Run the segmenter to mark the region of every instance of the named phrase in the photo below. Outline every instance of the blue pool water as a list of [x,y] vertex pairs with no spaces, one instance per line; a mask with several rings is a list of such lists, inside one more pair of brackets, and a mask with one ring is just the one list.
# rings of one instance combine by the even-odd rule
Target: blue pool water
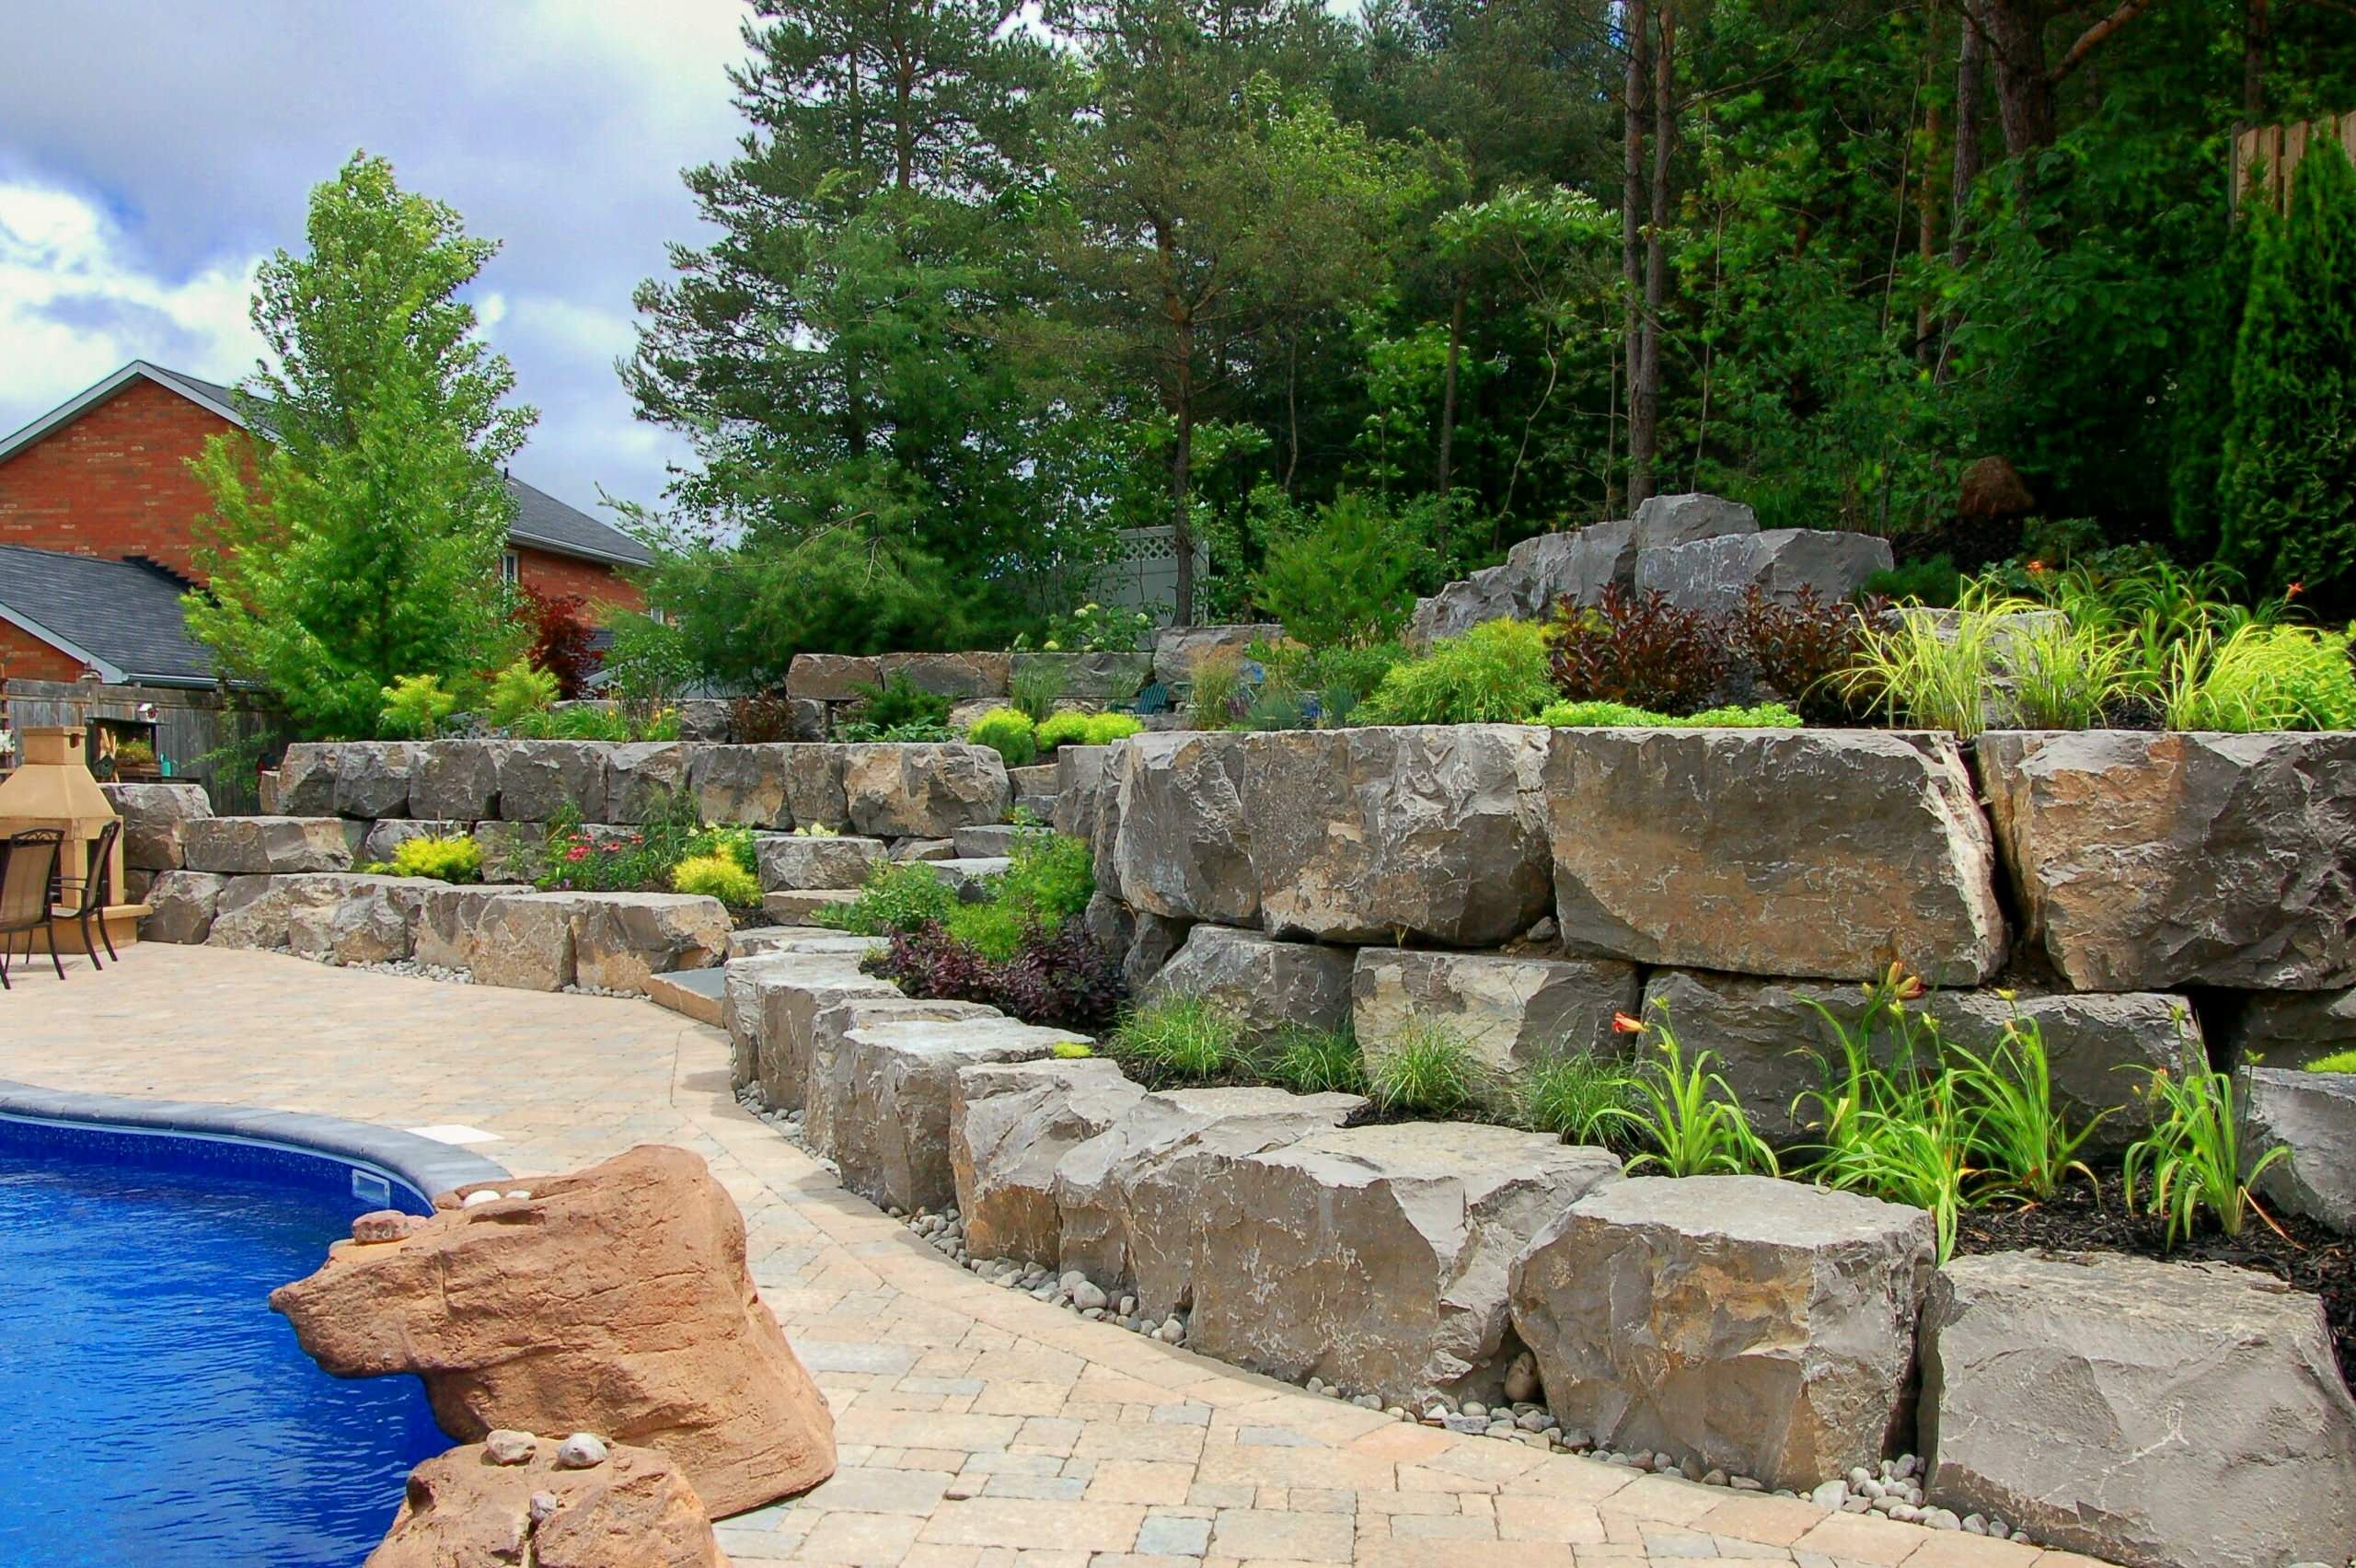
[[0,1451],[9,1461],[0,1489],[0,1568],[164,1563],[347,1568],[364,1560],[391,1521],[410,1467],[447,1446],[413,1377],[341,1381],[320,1372],[266,1300],[271,1288],[313,1272],[358,1212],[387,1206],[423,1210],[416,1193],[368,1173],[355,1196],[351,1165],[271,1147],[0,1120]]

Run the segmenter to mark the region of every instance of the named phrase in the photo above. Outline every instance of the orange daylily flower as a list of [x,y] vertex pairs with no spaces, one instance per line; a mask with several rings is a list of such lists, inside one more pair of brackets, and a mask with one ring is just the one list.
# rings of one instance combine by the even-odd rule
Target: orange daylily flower
[[1631,1034],[1643,1033],[1646,1027],[1642,1021],[1623,1011],[1615,1011],[1612,1020],[1612,1028],[1616,1032]]

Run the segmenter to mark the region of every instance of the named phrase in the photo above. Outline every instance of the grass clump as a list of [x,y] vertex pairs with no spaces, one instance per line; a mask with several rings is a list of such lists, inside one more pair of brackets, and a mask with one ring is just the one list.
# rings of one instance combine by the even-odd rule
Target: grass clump
[[1459,1032],[1435,1020],[1411,1017],[1393,1037],[1367,1057],[1365,1071],[1371,1098],[1388,1113],[1450,1117],[1481,1105],[1488,1097],[1488,1074],[1482,1061]]
[[2271,1225],[2250,1191],[2250,1183],[2290,1151],[2281,1145],[2259,1156],[2245,1171],[2233,1084],[2229,1074],[2199,1071],[2179,1078],[2160,1067],[2152,1071],[2149,1090],[2155,1113],[2152,1134],[2129,1147],[2123,1164],[2128,1205],[2136,1205],[2139,1176],[2149,1178],[2149,1199],[2144,1211],[2165,1218],[2167,1245],[2190,1235],[2203,1209],[2213,1215],[2226,1238],[2239,1237],[2246,1212],[2257,1212]]
[[1152,1000],[1130,1012],[1104,1043],[1107,1053],[1147,1081],[1201,1080],[1226,1076],[1244,1065],[1242,1020],[1201,996],[1178,995]]
[[1518,1090],[1519,1120],[1531,1130],[1553,1134],[1574,1143],[1626,1149],[1632,1136],[1631,1120],[1641,1101],[1636,1073],[1627,1063],[1589,1051],[1564,1051],[1549,1055],[1523,1069]]
[[1346,1026],[1335,1029],[1288,1023],[1276,1033],[1264,1066],[1265,1076],[1273,1082],[1298,1093],[1340,1092],[1364,1094],[1368,1088],[1365,1064],[1353,1032]]

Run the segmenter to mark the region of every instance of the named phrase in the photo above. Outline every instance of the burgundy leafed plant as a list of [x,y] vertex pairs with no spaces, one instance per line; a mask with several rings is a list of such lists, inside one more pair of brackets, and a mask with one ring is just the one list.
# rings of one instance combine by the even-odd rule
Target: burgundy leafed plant
[[997,1007],[1028,1023],[1094,1033],[1110,1027],[1123,998],[1118,963],[1074,919],[1053,932],[1034,930],[1010,959],[994,963],[934,922],[913,931],[894,933],[888,951],[872,963],[872,968],[914,997],[979,1002]]
[[1615,584],[1607,588],[1595,606],[1583,606],[1567,598],[1559,601],[1552,634],[1552,674],[1555,686],[1570,700],[1611,700],[1676,716],[1694,712],[1714,704],[1733,666],[1726,629],[1707,616],[1674,605],[1661,592],[1635,593]]
[[1887,609],[1887,603],[1875,597],[1861,605],[1821,597],[1813,588],[1802,585],[1786,600],[1770,597],[1754,583],[1731,618],[1730,638],[1750,660],[1757,679],[1811,724],[1854,724],[1867,716],[1832,677],[1855,665],[1868,621]]
[[586,600],[576,594],[549,595],[527,584],[517,584],[521,617],[533,630],[534,641],[529,656],[533,665],[558,676],[560,700],[580,699],[601,661],[592,642],[594,629],[586,613]]

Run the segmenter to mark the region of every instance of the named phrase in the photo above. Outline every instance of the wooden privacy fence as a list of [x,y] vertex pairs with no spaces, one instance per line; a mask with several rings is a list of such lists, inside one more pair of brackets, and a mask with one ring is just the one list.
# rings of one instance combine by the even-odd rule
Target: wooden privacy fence
[[2338,140],[2352,159],[2356,159],[2356,111],[2303,122],[2252,128],[2235,136],[2231,178],[2232,209],[2238,214],[2252,179],[2257,179],[2269,204],[2279,213],[2287,209],[2292,179],[2299,162],[2310,147],[2327,140]]

